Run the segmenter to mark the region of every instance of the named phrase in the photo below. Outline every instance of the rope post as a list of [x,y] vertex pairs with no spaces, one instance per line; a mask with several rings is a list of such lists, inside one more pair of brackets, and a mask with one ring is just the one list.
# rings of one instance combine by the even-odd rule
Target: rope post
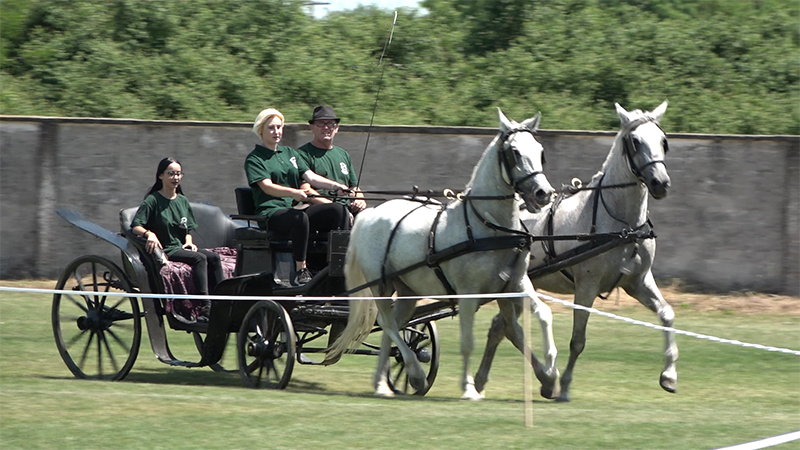
[[532,359],[531,334],[530,330],[531,324],[531,317],[530,319],[531,307],[530,305],[531,299],[526,296],[523,301],[523,330],[524,344],[523,359],[524,365],[523,369],[524,387],[524,410],[525,424],[526,428],[533,428],[533,413],[532,402],[533,398],[532,389],[533,380]]

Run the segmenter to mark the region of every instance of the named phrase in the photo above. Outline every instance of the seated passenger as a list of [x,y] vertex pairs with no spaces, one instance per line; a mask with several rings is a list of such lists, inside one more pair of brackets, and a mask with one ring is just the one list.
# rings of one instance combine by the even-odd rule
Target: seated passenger
[[255,120],[253,131],[263,141],[246,157],[245,170],[248,183],[252,189],[256,213],[267,217],[269,229],[288,234],[292,241],[296,272],[292,284],[298,286],[308,283],[312,278],[306,262],[308,244],[311,232],[326,232],[339,229],[345,230],[350,228],[350,218],[345,206],[338,203],[328,203],[311,205],[304,209],[293,208],[293,202],[306,202],[312,191],[301,187],[304,180],[316,188],[334,191],[343,196],[348,189],[346,185],[328,179],[317,174],[310,169],[294,148],[278,145],[283,135],[284,116],[278,111],[270,108],[261,111]]
[[[164,158],[158,165],[155,182],[146,195],[135,215],[131,225],[133,233],[146,239],[145,250],[151,254],[160,248],[169,260],[186,263],[193,268],[196,289],[200,295],[208,295],[224,277],[220,256],[214,252],[197,248],[190,232],[198,227],[189,201],[183,194],[180,182],[184,174],[180,162],[172,158]],[[206,321],[210,302],[205,300],[197,317],[188,317],[176,313],[175,318],[184,323],[193,323],[197,321]]]
[[[314,109],[312,118],[309,122],[313,140],[298,148],[298,152],[311,170],[320,175],[348,186],[354,193],[356,198],[349,197],[337,198],[333,201],[348,205],[351,213],[356,214],[366,208],[366,204],[363,199],[363,195],[358,188],[358,180],[349,154],[343,148],[333,145],[334,138],[338,131],[340,120],[335,114],[331,106],[319,106]],[[334,197],[335,192],[323,191],[322,196],[309,198],[308,203],[312,204],[321,203],[331,203],[332,201],[329,197]],[[304,184],[303,188],[311,188]]]

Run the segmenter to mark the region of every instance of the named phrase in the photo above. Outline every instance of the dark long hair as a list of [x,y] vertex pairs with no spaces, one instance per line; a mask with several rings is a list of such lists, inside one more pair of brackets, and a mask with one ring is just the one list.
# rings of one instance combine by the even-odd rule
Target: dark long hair
[[[146,198],[150,195],[158,191],[163,188],[163,183],[159,176],[161,174],[166,171],[170,164],[176,163],[180,165],[182,171],[182,164],[177,160],[171,157],[163,158],[158,165],[157,171],[155,175],[155,182],[153,186],[149,189],[144,198]],[[180,183],[177,188],[177,194],[183,194],[182,187],[181,189]]]

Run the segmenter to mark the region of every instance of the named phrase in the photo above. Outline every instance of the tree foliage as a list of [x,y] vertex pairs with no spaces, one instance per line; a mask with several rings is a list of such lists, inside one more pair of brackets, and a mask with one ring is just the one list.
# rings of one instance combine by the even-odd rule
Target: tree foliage
[[375,124],[494,126],[496,106],[512,117],[523,118],[541,110],[545,129],[615,129],[619,126],[612,103],[649,110],[667,98],[671,105],[663,126],[673,132],[753,134],[800,134],[800,4],[792,0],[422,0],[423,10],[404,8],[400,12],[391,44],[379,64],[393,18],[392,12],[371,6],[331,13],[321,20],[309,16],[301,0],[198,1],[74,0],[3,0],[0,4],[0,110],[3,114],[251,121],[263,107],[276,106],[293,122],[305,122],[313,107],[321,103],[333,105],[346,123],[370,123],[378,87],[381,96]]

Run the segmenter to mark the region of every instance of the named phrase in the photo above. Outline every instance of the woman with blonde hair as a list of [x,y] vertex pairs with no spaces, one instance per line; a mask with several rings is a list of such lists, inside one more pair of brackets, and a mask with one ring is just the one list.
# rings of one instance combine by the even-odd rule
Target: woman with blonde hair
[[262,140],[247,157],[245,163],[245,170],[248,183],[252,189],[257,214],[266,216],[269,229],[288,234],[292,241],[296,272],[292,284],[300,286],[309,282],[312,278],[306,262],[307,248],[312,231],[322,233],[338,229],[349,229],[350,223],[348,211],[344,205],[337,203],[329,203],[310,205],[303,209],[294,208],[292,204],[305,202],[313,191],[301,189],[302,182],[307,182],[314,188],[335,191],[341,196],[348,191],[348,187],[314,173],[307,165],[294,148],[278,144],[283,136],[284,116],[276,109],[268,108],[261,111],[254,122],[253,131]]

